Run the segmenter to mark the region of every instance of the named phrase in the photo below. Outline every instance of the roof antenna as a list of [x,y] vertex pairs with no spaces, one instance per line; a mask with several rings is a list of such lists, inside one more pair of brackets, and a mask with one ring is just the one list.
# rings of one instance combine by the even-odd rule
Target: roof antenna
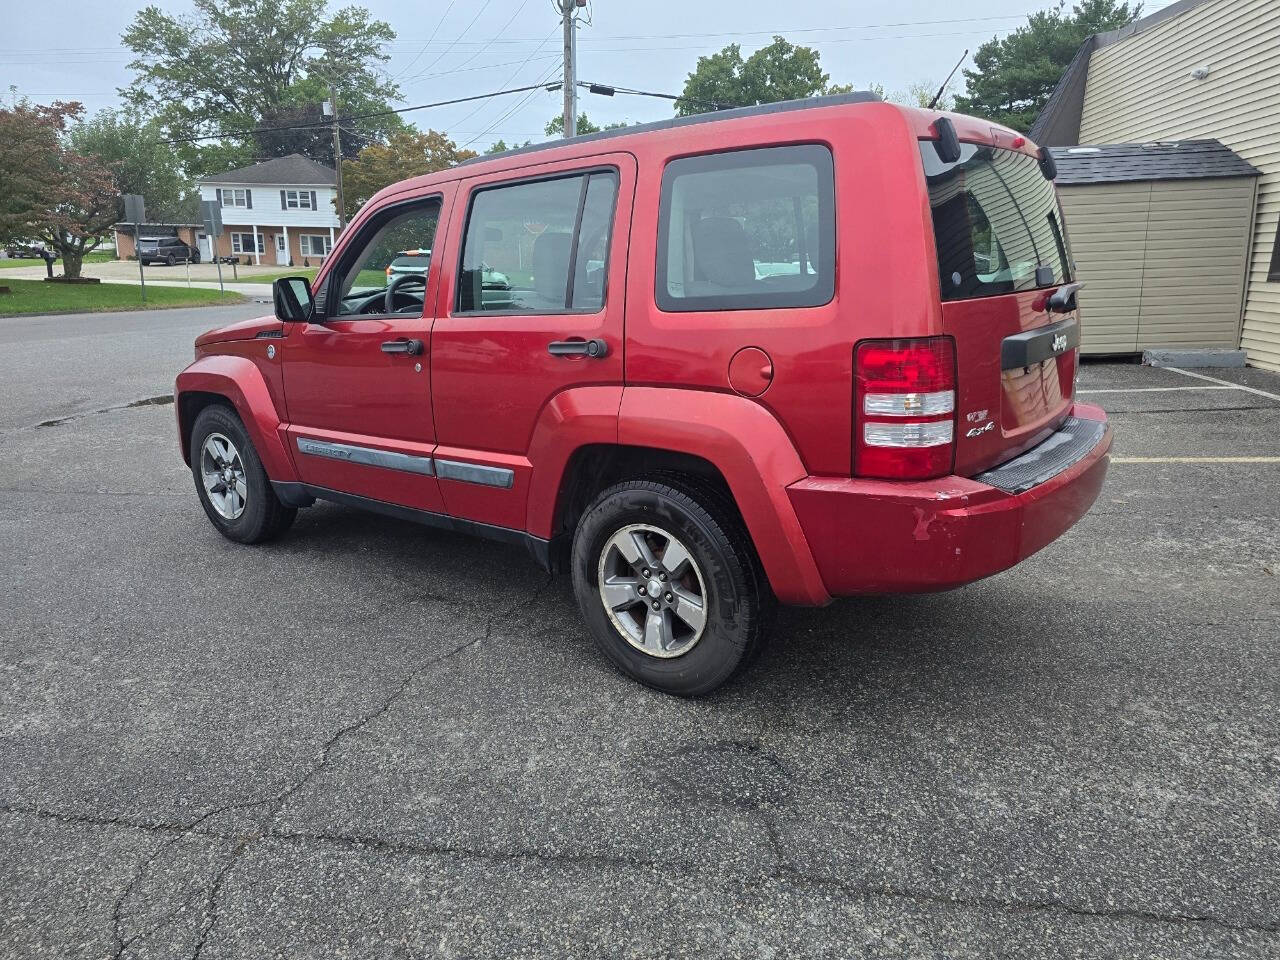
[[948,75],[929,104],[927,109],[933,109],[942,97],[946,88],[950,81],[969,53],[969,49],[965,49],[964,53]]

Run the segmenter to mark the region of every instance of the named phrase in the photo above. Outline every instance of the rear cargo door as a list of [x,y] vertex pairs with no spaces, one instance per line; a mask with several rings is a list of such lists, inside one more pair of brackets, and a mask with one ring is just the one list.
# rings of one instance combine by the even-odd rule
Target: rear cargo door
[[1035,157],[1020,152],[964,143],[959,161],[946,164],[939,159],[932,140],[919,144],[930,195],[938,260],[944,331],[955,339],[957,366],[957,432],[955,473],[970,476],[1013,457],[1044,439],[1065,417],[1071,405],[1079,341],[1077,314],[1050,313],[1048,297],[1071,278],[1067,238],[1053,184],[1044,178]]

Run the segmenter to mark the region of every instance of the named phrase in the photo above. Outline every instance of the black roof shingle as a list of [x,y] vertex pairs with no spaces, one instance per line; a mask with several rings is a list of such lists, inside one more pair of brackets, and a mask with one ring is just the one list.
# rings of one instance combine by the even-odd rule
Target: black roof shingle
[[1056,184],[1065,185],[1255,176],[1259,175],[1259,171],[1217,140],[1203,139],[1166,142],[1050,147],[1058,172]]
[[332,186],[336,184],[336,175],[334,169],[309,159],[299,154],[292,154],[285,157],[273,159],[234,170],[202,178],[201,182],[212,183],[255,184],[287,184]]

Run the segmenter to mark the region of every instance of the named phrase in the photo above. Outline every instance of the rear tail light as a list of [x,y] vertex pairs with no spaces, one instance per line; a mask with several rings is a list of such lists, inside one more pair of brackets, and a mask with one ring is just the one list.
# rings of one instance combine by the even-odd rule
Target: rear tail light
[[857,346],[855,357],[855,405],[854,472],[858,476],[892,479],[925,479],[950,473],[953,461],[956,384],[954,341],[949,336],[911,339],[864,341]]

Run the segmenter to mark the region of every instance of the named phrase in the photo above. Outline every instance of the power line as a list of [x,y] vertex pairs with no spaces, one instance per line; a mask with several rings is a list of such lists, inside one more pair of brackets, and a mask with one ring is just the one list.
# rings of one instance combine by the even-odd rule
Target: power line
[[[763,30],[743,31],[719,31],[655,34],[600,35],[583,38],[584,42],[592,43],[627,40],[674,39],[691,39],[716,37],[790,35],[855,30],[988,22],[1026,19],[1026,13],[975,17],[898,21],[879,23],[798,28],[790,26]],[[6,54],[69,53],[89,54],[119,50],[119,46],[99,46],[95,47],[0,48],[0,57]],[[484,45],[534,43],[538,42],[536,38],[510,38],[503,40],[495,38],[489,40],[468,42]],[[459,44],[479,15],[478,13],[466,30],[450,41],[440,40],[451,48]],[[419,41],[406,38],[398,38],[385,45],[411,44],[417,46]],[[435,42],[434,37],[444,18],[442,17],[433,33],[423,45]]]
[[576,85],[587,89],[593,93],[611,97],[617,94],[641,96],[662,99],[670,101],[682,101],[704,105],[716,110],[742,106],[735,103],[707,100],[702,98],[654,92],[603,84],[578,81]]
[[486,0],[464,30],[438,56],[430,63],[426,69],[428,71],[434,67],[437,63],[452,50],[455,45],[465,36],[478,20],[493,0]]
[[[383,110],[341,117],[338,122],[347,122],[469,102],[491,98],[497,96],[514,94],[543,89],[558,89],[559,83],[550,85],[538,83],[530,85],[470,96],[400,108]],[[206,135],[162,139],[154,142],[166,144],[197,142],[207,140],[250,136],[262,133],[292,130],[327,128],[333,124],[331,119],[318,122],[254,128],[234,131],[221,131]]]
[[[499,116],[492,124],[481,133],[462,144],[460,150],[465,148],[484,137],[515,114],[518,110],[522,109],[532,98],[534,94],[530,92],[507,111]],[[554,64],[550,69],[543,74],[543,83],[556,72],[557,68]],[[543,87],[540,83],[539,88],[550,89],[549,87]]]
[[428,40],[424,43],[419,51],[406,67],[396,74],[391,80],[393,82],[398,79],[410,70],[425,53],[428,47],[433,41],[441,26],[446,19],[456,0],[450,0],[443,14],[436,22],[436,24]]
[[[528,0],[523,0],[502,28],[495,34],[478,50],[465,60],[460,63],[457,68],[453,68],[455,72],[480,57],[492,44],[498,40],[501,36],[510,26],[527,5]],[[409,78],[411,80],[417,77]]]
[[[518,75],[547,41],[561,28],[557,25],[544,37],[540,43],[516,68],[502,86],[504,87],[515,80]],[[460,124],[467,122],[484,108],[483,102],[456,123]],[[559,60],[558,56],[551,55],[549,58]]]

